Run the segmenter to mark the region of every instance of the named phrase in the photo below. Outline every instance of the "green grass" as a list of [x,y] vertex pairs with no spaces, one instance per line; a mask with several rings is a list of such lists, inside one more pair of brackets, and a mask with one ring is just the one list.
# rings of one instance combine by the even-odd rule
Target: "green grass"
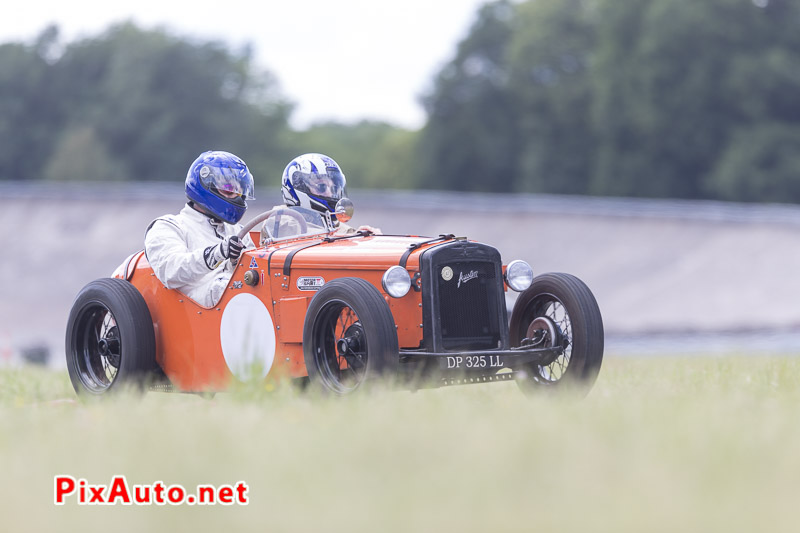
[[[343,399],[312,398],[285,387],[268,393],[252,386],[208,400],[193,395],[159,394],[88,404],[66,401],[75,398],[66,375],[32,369],[0,371],[0,523],[3,531],[318,531],[322,532],[517,531],[665,532],[688,531],[797,531],[796,499],[800,488],[800,357],[755,357],[607,358],[596,386],[585,399],[522,395],[512,382],[411,392],[388,392]],[[125,474],[131,485],[162,481],[168,485],[224,484],[244,480],[249,484],[251,505],[227,507],[85,507],[70,499],[64,507],[53,506],[53,475],[66,473],[94,484],[108,483],[112,475]]]

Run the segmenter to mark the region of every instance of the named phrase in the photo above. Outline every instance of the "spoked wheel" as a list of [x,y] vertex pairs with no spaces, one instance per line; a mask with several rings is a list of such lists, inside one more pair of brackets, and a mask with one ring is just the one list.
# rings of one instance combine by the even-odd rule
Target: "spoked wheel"
[[353,309],[341,300],[332,300],[322,309],[319,317],[320,323],[315,329],[315,363],[320,373],[319,377],[326,388],[341,394],[352,392],[363,382],[366,375],[368,345],[362,325]]
[[602,319],[596,300],[586,285],[574,276],[558,273],[549,273],[537,277],[531,287],[522,293],[515,304],[510,323],[510,337],[513,346],[527,345],[545,348],[557,346],[562,350],[548,364],[530,365],[522,371],[517,381],[523,392],[532,392],[542,388],[559,386],[570,383],[589,389],[595,381],[602,362],[604,339]]
[[562,348],[562,352],[556,356],[554,360],[546,365],[537,365],[533,367],[534,371],[533,379],[540,381],[546,384],[553,384],[559,381],[565,374],[566,370],[569,366],[572,354],[572,328],[569,316],[561,302],[557,299],[549,300],[544,296],[535,303],[537,310],[535,314],[539,315],[530,324],[527,329],[527,338],[543,348],[548,348],[558,346]]
[[69,317],[66,339],[67,366],[73,386],[78,394],[101,395],[127,385],[140,388],[155,365],[155,341],[151,318],[144,299],[135,287],[125,280],[109,278],[93,281],[80,292],[74,303]]
[[311,384],[324,391],[340,395],[349,394],[382,378],[392,379],[396,374],[398,366],[398,342],[393,319],[388,305],[375,287],[363,280],[354,278],[344,278],[327,283],[313,298],[306,316],[303,340],[305,361]]
[[97,302],[86,307],[79,317],[76,326],[76,362],[81,382],[90,392],[101,393],[108,389],[113,383],[117,376],[120,362],[120,345],[119,330],[112,314],[102,303]]

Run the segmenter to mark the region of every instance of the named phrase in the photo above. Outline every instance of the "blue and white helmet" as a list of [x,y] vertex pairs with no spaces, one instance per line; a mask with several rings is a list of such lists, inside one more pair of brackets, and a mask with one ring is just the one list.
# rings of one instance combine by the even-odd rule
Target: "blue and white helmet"
[[325,155],[317,153],[308,153],[294,158],[286,167],[282,176],[282,192],[285,205],[290,206],[300,206],[313,209],[324,213],[329,212],[334,213],[337,202],[346,195],[346,179],[338,164],[331,158]]
[[207,213],[230,224],[235,224],[241,219],[247,208],[246,200],[254,200],[254,182],[253,177],[243,160],[233,154],[223,151],[207,151],[199,156],[191,165],[186,177],[185,188],[188,199],[202,207]]

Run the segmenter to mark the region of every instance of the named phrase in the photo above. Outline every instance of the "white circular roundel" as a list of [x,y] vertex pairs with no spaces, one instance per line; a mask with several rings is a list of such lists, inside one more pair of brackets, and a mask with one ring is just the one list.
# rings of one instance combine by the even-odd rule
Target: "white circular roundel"
[[450,281],[453,277],[453,271],[451,267],[447,266],[446,266],[442,269],[441,274],[442,278],[446,281]]
[[255,295],[244,293],[235,296],[229,301],[223,313],[220,328],[220,338],[223,355],[229,369],[238,379],[243,381],[254,378],[265,378],[272,366],[276,349],[275,330],[273,320],[264,304]]

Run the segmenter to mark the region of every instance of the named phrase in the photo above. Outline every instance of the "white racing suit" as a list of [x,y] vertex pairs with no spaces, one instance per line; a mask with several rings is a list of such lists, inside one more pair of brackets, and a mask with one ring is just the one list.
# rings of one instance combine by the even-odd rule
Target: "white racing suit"
[[[233,273],[234,266],[230,260],[226,259],[217,265],[214,252],[226,236],[236,235],[243,226],[228,224],[211,218],[186,205],[178,215],[165,215],[154,220],[148,228],[145,235],[145,254],[156,276],[166,288],[177,290],[204,307],[213,307],[220,299],[228,284]],[[254,247],[251,237],[247,235],[242,240],[246,251]]]

